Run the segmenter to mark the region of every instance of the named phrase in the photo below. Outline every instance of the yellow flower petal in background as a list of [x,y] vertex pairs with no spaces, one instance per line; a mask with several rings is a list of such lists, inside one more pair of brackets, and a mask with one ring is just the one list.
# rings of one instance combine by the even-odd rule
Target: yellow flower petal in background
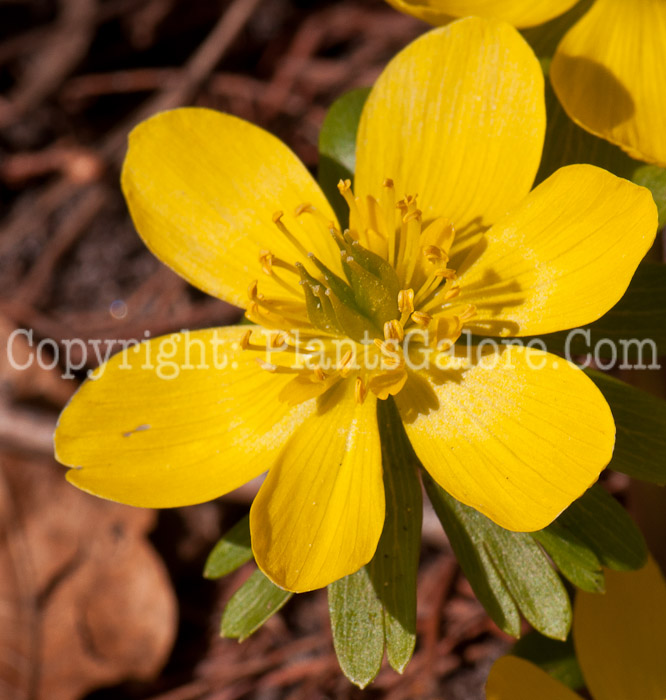
[[592,133],[620,146],[633,157],[666,166],[666,129],[664,125],[666,105],[666,3],[662,0],[596,0],[591,9],[565,36],[558,47],[550,68],[550,77],[555,91],[566,112],[578,124]]
[[372,89],[362,113],[357,140],[356,195],[372,194],[380,200],[384,178],[393,179],[397,197],[417,194],[424,221],[441,216],[451,221],[456,228],[458,244],[469,234],[489,225],[522,199],[530,189],[539,164],[545,131],[545,111],[542,70],[532,51],[516,30],[508,25],[469,17],[418,38],[392,60]]
[[460,300],[476,305],[477,315],[468,325],[471,331],[485,335],[533,335],[571,328],[594,321],[607,311],[622,297],[639,263],[653,242],[657,228],[657,210],[649,191],[591,165],[575,165],[560,169],[540,185],[516,208],[488,231],[464,264],[458,268],[461,290]]
[[518,27],[527,27],[543,23],[563,13],[573,6],[579,0],[386,0],[390,4],[401,11],[433,24],[443,24],[456,17],[475,15],[487,18],[504,20]]
[[479,510],[499,525],[509,530],[532,531],[545,527],[589,487],[610,460],[614,444],[615,427],[609,407],[595,385],[575,366],[558,357],[525,347],[504,347],[497,350],[471,348],[471,358],[465,358],[465,348],[457,348],[455,357],[449,358],[450,368],[413,374],[396,400],[410,441],[424,466],[436,481],[456,499]]
[[[137,231],[154,254],[191,283],[208,293],[243,308],[248,304],[247,287],[261,275],[260,253],[268,251],[292,264],[304,255],[278,229],[272,218],[277,211],[284,211],[284,221],[308,253],[312,252],[334,269],[340,270],[339,251],[329,236],[323,236],[312,216],[292,217],[296,207],[307,202],[317,208],[326,219],[335,220],[335,216],[319,187],[300,160],[277,138],[246,121],[210,110],[198,108],[185,108],[159,114],[142,123],[132,132],[122,175],[123,190]],[[284,298],[290,294],[271,277],[262,276],[260,289],[269,295]]]
[[587,685],[595,700],[663,700],[666,696],[666,583],[655,562],[651,558],[644,568],[635,572],[618,572],[605,570],[606,591],[603,595],[578,592],[575,604],[573,632],[577,655]]
[[486,700],[581,700],[580,696],[574,693],[565,686],[551,677],[544,671],[526,660],[513,656],[505,656],[498,659],[493,665],[489,674],[486,686]]
[[355,401],[353,382],[342,381],[319,399],[318,410],[289,440],[256,497],[251,510],[250,520],[253,549],[257,563],[267,576],[281,587],[298,592],[322,587],[359,569],[373,557],[383,528],[385,507],[380,448],[376,412],[376,398],[370,393],[362,404]]
[[72,468],[67,480],[87,492],[127,504],[148,507],[172,507],[208,501],[234,489],[267,470],[292,430],[317,408],[314,400],[292,408],[276,398],[291,376],[266,372],[255,361],[264,353],[238,347],[240,339],[248,330],[247,326],[196,331],[153,339],[114,357],[96,371],[99,378],[86,381],[61,415],[55,435],[56,458]]

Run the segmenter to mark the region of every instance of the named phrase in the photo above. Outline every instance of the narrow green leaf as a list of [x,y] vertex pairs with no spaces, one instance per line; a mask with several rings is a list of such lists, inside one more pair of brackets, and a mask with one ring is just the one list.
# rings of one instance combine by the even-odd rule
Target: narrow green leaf
[[[666,354],[666,264],[646,261],[640,264],[625,294],[616,305],[596,322],[582,328],[548,334],[540,337],[550,351],[562,353],[569,359],[578,355],[591,355],[603,365],[607,362],[609,367],[628,365],[637,369],[658,369],[658,357]],[[532,339],[526,338],[526,343]]]
[[666,402],[628,384],[596,371],[586,372],[599,388],[610,405],[616,424],[616,442],[613,458],[609,466],[613,470],[625,473],[634,478],[662,485],[666,483]]
[[258,629],[290,599],[293,594],[278,587],[269,580],[258,568],[234,594],[228,603],[223,613],[221,623],[221,637],[238,638],[242,642]]
[[604,591],[604,576],[601,563],[595,553],[581,540],[572,532],[568,530],[556,521],[543,530],[531,533],[535,540],[539,542],[552,559],[562,574],[573,584],[583,590],[594,593]]
[[621,571],[637,570],[647,562],[647,546],[640,531],[624,508],[599,485],[595,485],[588,490],[557,518],[557,523],[576,535],[595,552],[601,563],[608,568]]
[[413,654],[416,640],[416,590],[422,519],[422,499],[420,482],[417,473],[418,461],[405,434],[400,417],[392,400],[378,402],[378,419],[382,444],[382,455],[386,501],[386,519],[376,554],[368,567],[370,577],[383,608],[386,649],[389,662],[395,670],[402,672]]
[[502,581],[483,545],[483,529],[475,526],[464,507],[452,498],[431,479],[428,474],[423,473],[423,483],[432,505],[446,533],[458,560],[478,599],[498,626],[510,636],[520,637],[520,613],[518,607]]
[[333,103],[325,117],[319,137],[319,160],[318,179],[321,187],[328,198],[342,226],[346,226],[348,217],[347,206],[337,190],[337,184],[340,179],[353,179],[355,164],[356,135],[363,106],[369,93],[370,88],[360,88],[348,92]]
[[328,586],[329,609],[334,647],[341,668],[346,676],[355,684],[362,688],[366,687],[376,676],[380,669],[384,652],[384,630],[382,605],[377,596],[367,568],[364,567],[357,572],[333,583]]
[[518,609],[541,634],[558,639],[565,639],[571,626],[571,605],[565,588],[540,547],[529,534],[511,532],[500,527],[477,511],[456,501],[424,473],[423,481],[432,504],[447,533],[452,546],[475,593],[490,615],[501,628],[514,636],[519,636],[520,626]]
[[514,655],[530,661],[541,668],[557,680],[574,690],[584,687],[585,683],[581,670],[578,664],[571,635],[564,641],[552,640],[536,632],[532,631],[516,642],[510,653]]
[[231,528],[217,543],[209,555],[204,568],[204,577],[210,579],[220,578],[232,572],[247,562],[251,560],[253,556],[251,546],[249,523],[249,515],[246,515]]

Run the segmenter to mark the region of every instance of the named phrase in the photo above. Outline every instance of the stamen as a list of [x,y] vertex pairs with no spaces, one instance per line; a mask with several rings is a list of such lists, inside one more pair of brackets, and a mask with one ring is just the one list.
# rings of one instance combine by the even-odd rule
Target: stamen
[[320,366],[316,366],[313,371],[314,377],[315,377],[317,381],[325,381],[327,377],[323,370]]
[[285,212],[278,210],[273,214],[272,219],[273,222],[281,232],[289,241],[303,257],[307,256],[307,251],[294,235],[294,234],[290,232],[282,221],[282,218]]
[[[356,199],[353,194],[351,187],[351,180],[348,179],[344,180],[341,179],[337,186],[340,193],[344,198],[349,208],[350,214],[350,228],[357,229],[359,233],[361,233],[362,225],[362,220]],[[364,244],[368,243],[364,240]]]
[[386,220],[386,228],[388,244],[388,262],[395,267],[398,244],[397,237],[397,232],[398,226],[396,220],[397,214],[395,198],[395,192],[393,180],[386,178],[383,183],[381,207],[385,214]]

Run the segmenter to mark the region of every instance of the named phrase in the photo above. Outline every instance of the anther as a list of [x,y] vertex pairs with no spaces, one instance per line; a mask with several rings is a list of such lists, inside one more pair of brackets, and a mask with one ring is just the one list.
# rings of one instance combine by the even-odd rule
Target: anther
[[449,259],[448,255],[439,247],[435,245],[428,245],[423,248],[423,254],[429,261],[434,263],[438,262],[442,262],[446,263]]
[[416,324],[425,328],[429,325],[432,320],[432,316],[430,314],[420,311],[416,311],[411,314],[411,318]]
[[261,251],[259,255],[259,261],[262,267],[263,272],[268,275],[272,275],[273,256],[270,251]]
[[323,370],[320,366],[316,366],[313,371],[314,377],[315,377],[317,381],[325,381],[326,377],[326,375]]
[[401,314],[409,316],[414,310],[414,289],[406,289],[400,291],[398,295],[398,307]]
[[364,383],[361,377],[356,377],[355,386],[355,399],[358,404],[363,404],[367,394],[367,388]]
[[277,331],[279,332],[271,334],[269,342],[270,349],[276,349],[281,348],[286,346],[288,337],[287,334],[281,331]]
[[342,377],[346,377],[352,369],[351,365],[354,357],[352,350],[348,350],[342,358],[338,367],[339,372]]
[[240,347],[244,350],[248,348],[250,341],[252,333],[252,330],[249,330],[241,337],[240,342]]
[[247,292],[250,300],[255,301],[259,298],[258,289],[258,281],[254,280],[249,284]]
[[383,328],[385,340],[388,341],[390,340],[402,342],[404,339],[404,329],[402,325],[398,320],[394,319],[385,323]]
[[272,218],[273,223],[278,224],[276,223],[280,222],[282,217],[283,217],[284,213],[282,210],[277,210],[277,211],[273,213]]
[[456,271],[450,268],[442,267],[435,271],[434,274],[437,277],[453,280],[456,279]]
[[311,204],[306,202],[307,203],[302,203],[297,206],[294,211],[294,215],[297,217],[305,213],[311,213],[315,211]]

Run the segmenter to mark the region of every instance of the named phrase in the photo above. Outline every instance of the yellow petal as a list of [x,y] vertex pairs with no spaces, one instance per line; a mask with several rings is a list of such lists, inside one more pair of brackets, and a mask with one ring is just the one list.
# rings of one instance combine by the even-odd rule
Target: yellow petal
[[591,9],[565,36],[557,50],[550,68],[550,77],[556,93],[568,115],[583,128],[620,146],[633,157],[666,166],[666,130],[663,116],[666,112],[666,5],[663,0],[596,0]]
[[374,86],[363,110],[357,140],[356,192],[360,195],[371,194],[380,199],[384,178],[393,178],[397,197],[416,193],[424,221],[443,216],[452,222],[457,232],[455,245],[459,246],[469,235],[492,223],[529,192],[539,164],[545,131],[545,113],[542,70],[532,51],[516,30],[508,25],[477,18],[468,18],[431,31],[412,43],[391,61]]
[[635,572],[618,572],[606,570],[606,594],[591,594],[578,592],[574,608],[574,638],[578,659],[589,689],[596,700],[665,700],[666,692],[666,583],[654,560],[650,559],[644,568]]
[[354,382],[345,379],[318,400],[318,411],[292,436],[269,473],[252,506],[250,517],[253,550],[257,563],[264,573],[278,585],[288,590],[299,592],[320,588],[359,569],[373,557],[383,526],[385,506],[375,397],[370,393],[361,405],[354,400]]
[[526,660],[512,656],[505,656],[498,659],[491,668],[486,685],[486,700],[581,700],[579,696],[554,679],[541,669]]
[[654,240],[657,228],[657,210],[649,191],[591,165],[574,165],[560,169],[540,185],[517,207],[488,231],[464,264],[458,270],[461,288],[460,300],[476,305],[478,315],[468,324],[471,331],[485,335],[507,335],[518,336],[545,333],[571,328],[594,321],[611,308],[623,295],[639,263]]
[[433,24],[444,24],[453,18],[474,15],[505,21],[522,28],[541,24],[565,12],[579,0],[386,0],[392,6],[401,11]]
[[[159,114],[142,123],[132,131],[122,174],[122,186],[137,231],[154,254],[190,282],[204,291],[243,308],[248,305],[247,287],[254,280],[259,279],[259,292],[269,296],[290,297],[289,293],[262,271],[258,256],[266,250],[289,263],[305,258],[278,228],[272,219],[275,212],[284,211],[283,221],[308,252],[313,252],[336,270],[340,268],[339,251],[324,228],[318,225],[312,215],[293,216],[296,206],[309,202],[329,220],[335,220],[335,216],[318,186],[306,168],[290,150],[274,136],[243,120],[207,109],[185,108]],[[292,276],[296,287],[299,278]]]
[[317,408],[314,401],[292,408],[276,398],[291,376],[287,374],[272,374],[261,369],[256,361],[264,352],[239,349],[238,344],[248,326],[204,330],[153,339],[114,357],[96,371],[97,378],[86,381],[61,414],[55,436],[56,457],[61,463],[73,467],[66,476],[71,483],[95,495],[133,505],[148,507],[181,506],[210,500],[234,489],[266,470],[293,429]]
[[418,457],[435,480],[456,499],[475,508],[506,529],[517,531],[532,531],[545,527],[593,483],[612,456],[615,429],[610,409],[596,386],[575,366],[556,356],[525,347],[502,346],[495,350],[491,347],[456,348],[455,357],[445,358],[441,354],[437,360],[448,359],[449,367],[412,375],[396,400],[408,435]]

